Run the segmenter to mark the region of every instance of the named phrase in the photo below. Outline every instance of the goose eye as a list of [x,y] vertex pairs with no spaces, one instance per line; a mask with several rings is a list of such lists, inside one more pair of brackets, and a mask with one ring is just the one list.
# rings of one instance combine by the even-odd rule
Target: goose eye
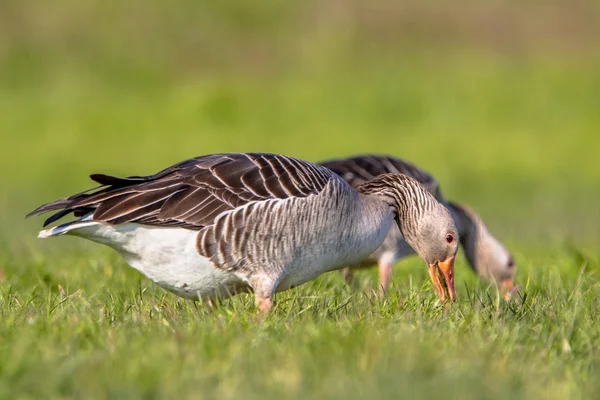
[[447,234],[446,237],[446,241],[448,244],[452,244],[453,243],[455,239],[453,235],[451,234]]

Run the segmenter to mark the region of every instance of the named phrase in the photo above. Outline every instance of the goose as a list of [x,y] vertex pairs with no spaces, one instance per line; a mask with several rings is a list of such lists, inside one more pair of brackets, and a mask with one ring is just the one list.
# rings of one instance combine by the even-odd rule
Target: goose
[[397,224],[406,241],[428,266],[432,280],[442,300],[444,291],[454,300],[454,260],[459,240],[456,226],[448,210],[415,180],[402,174],[383,174],[354,189],[330,169],[285,155],[262,153],[206,154],[180,162],[153,175],[122,178],[101,174],[89,176],[100,186],[39,206],[27,216],[55,211],[44,223],[44,227],[72,213],[77,219],[40,231],[39,238],[66,235],[77,236],[109,246],[118,252],[129,265],[163,288],[189,300],[222,298],[252,290],[258,312],[267,312],[272,306],[272,294],[303,284],[323,273],[361,261],[381,245],[393,224]]
[[[514,290],[513,280],[516,270],[512,256],[500,242],[492,236],[478,214],[466,206],[457,203],[445,201],[441,193],[438,182],[427,172],[411,163],[391,156],[366,154],[340,159],[325,161],[319,164],[332,170],[354,187],[358,187],[365,182],[382,174],[395,173],[401,173],[413,178],[423,185],[440,202],[448,208],[456,224],[463,249],[468,262],[474,272],[484,281],[497,284],[504,293],[505,298],[509,298]],[[392,267],[398,260],[414,253],[413,249],[406,243],[400,230],[392,226],[388,235],[381,246],[367,258],[356,264],[342,269],[343,276],[349,284],[353,278],[352,269],[370,266],[377,262],[379,270],[380,290],[384,294],[388,289],[392,274]]]

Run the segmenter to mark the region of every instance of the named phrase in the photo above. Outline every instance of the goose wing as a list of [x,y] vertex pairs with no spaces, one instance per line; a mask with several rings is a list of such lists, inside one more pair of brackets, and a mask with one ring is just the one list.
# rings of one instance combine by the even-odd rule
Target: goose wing
[[98,174],[90,176],[101,186],[43,205],[31,212],[28,216],[50,211],[58,211],[45,221],[45,226],[71,213],[76,216],[91,215],[92,220],[116,224],[131,222],[157,226],[177,226],[198,230],[213,223],[219,214],[254,202],[295,197],[306,197],[320,192],[335,175],[330,170],[308,162],[281,155],[262,153],[244,153],[240,154],[214,154],[197,157],[183,161],[153,175],[122,178]]
[[439,191],[439,185],[436,179],[427,172],[408,162],[394,157],[382,155],[359,155],[343,159],[336,159],[322,162],[319,164],[330,169],[355,188],[367,181],[379,175],[390,173],[404,174],[416,180],[422,185],[440,201],[442,195]]

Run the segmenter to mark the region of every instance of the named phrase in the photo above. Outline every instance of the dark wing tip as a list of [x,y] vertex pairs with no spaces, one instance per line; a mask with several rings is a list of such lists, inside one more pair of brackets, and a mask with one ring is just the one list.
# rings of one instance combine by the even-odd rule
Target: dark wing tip
[[[74,195],[66,198],[61,199],[48,203],[42,205],[27,214],[25,217],[26,218],[49,211],[65,209],[73,198],[75,198],[90,191],[97,189],[98,188],[93,188],[88,190]],[[96,182],[102,185],[106,185],[111,184],[106,182],[120,181],[120,178],[117,178],[110,176],[102,174],[93,174],[89,177]]]
[[118,187],[146,181],[149,179],[142,177],[135,176],[124,178],[103,174],[91,174],[90,178],[101,185],[108,186],[113,186]]
[[40,214],[48,211],[57,210],[65,208],[68,203],[67,199],[61,199],[56,201],[45,204],[39,207],[28,213],[24,218],[28,218],[34,215]]
[[102,185],[109,185],[116,179],[115,177],[103,174],[92,174],[88,177],[94,181]]
[[39,207],[34,210],[30,212],[25,215],[25,219],[26,219],[41,212],[40,210],[39,212],[40,207]]
[[38,213],[38,209],[36,209],[30,212],[25,215],[25,219],[26,219]]

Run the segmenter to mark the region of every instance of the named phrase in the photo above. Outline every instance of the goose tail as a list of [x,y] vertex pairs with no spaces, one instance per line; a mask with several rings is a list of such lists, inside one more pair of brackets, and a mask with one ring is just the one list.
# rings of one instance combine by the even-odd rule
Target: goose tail
[[71,221],[54,227],[43,230],[39,232],[38,237],[44,239],[53,236],[57,236],[67,234],[73,230],[97,224],[97,221],[92,221],[91,214],[85,217],[75,221]]

